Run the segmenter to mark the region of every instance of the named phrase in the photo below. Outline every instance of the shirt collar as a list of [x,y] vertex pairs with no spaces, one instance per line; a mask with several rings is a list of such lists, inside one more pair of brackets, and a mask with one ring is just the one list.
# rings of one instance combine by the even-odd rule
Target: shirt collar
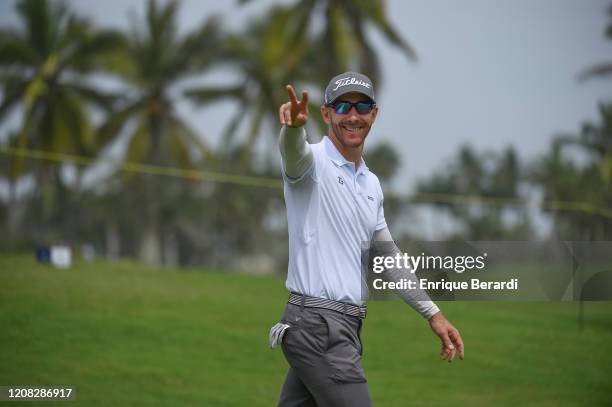
[[[354,163],[348,160],[339,152],[334,143],[330,140],[328,136],[325,136],[324,139],[325,149],[328,156],[333,163],[338,166],[341,166],[353,164],[354,169]],[[362,156],[357,173],[361,173],[365,172],[368,168]]]

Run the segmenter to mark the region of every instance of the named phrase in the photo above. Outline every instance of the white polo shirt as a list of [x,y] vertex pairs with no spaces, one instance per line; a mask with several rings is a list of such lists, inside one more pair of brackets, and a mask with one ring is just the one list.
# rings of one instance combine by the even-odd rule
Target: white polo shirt
[[327,136],[322,141],[312,145],[313,163],[310,169],[297,179],[288,178],[283,167],[284,193],[287,209],[289,240],[289,261],[286,287],[291,291],[314,297],[318,297],[360,305],[365,303],[367,293],[362,272],[361,255],[362,243],[371,241],[375,231],[387,228],[383,207],[383,195],[378,178],[368,168],[363,160],[356,171],[354,163],[345,159]]

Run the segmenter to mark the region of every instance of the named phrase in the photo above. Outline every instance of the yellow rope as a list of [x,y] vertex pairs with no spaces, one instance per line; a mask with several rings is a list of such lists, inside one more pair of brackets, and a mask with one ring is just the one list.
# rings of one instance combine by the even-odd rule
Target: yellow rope
[[96,163],[105,163],[117,166],[121,170],[125,171],[156,175],[160,175],[221,183],[227,183],[248,186],[264,187],[277,189],[282,188],[282,184],[279,179],[267,177],[257,177],[244,175],[185,169],[152,165],[132,162],[119,162],[112,160],[91,158],[80,156],[54,152],[14,148],[0,147],[0,152],[10,155],[34,159],[42,159],[57,162],[72,162],[79,165],[92,165]]
[[[463,195],[432,193],[417,193],[411,199],[415,201],[441,203],[465,203],[497,205],[501,205],[505,204],[518,206],[527,204],[524,200],[516,198],[509,198],[487,197],[475,195]],[[548,209],[553,210],[559,210],[583,212],[592,215],[596,215],[608,218],[612,218],[612,210],[605,208],[596,206],[586,202],[558,201],[544,201],[543,206]]]
[[[114,165],[124,171],[167,176],[213,182],[278,189],[282,188],[281,180],[277,178],[253,176],[167,167],[131,162],[120,162],[104,159],[99,159],[54,152],[6,147],[0,145],[0,152],[8,155],[34,159],[42,159],[57,162],[72,162],[79,165],[92,165],[96,163],[106,163]],[[524,200],[515,198],[486,197],[474,195],[464,195],[433,193],[417,193],[410,199],[415,202],[463,203],[498,205],[525,205]],[[612,218],[612,209],[598,207],[586,202],[554,201],[544,201],[543,206],[551,210],[575,211],[608,218]]]

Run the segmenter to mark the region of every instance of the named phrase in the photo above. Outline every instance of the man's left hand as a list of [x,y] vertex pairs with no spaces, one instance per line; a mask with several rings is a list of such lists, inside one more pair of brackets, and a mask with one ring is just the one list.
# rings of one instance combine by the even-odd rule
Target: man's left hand
[[452,362],[458,351],[460,359],[464,360],[464,345],[459,332],[444,316],[440,311],[433,316],[429,321],[432,331],[441,339],[442,345],[440,355],[442,359]]

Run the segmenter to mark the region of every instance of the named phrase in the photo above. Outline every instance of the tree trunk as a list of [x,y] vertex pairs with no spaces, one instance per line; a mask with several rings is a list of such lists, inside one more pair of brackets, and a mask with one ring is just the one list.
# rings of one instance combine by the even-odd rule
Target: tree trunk
[[89,243],[82,241],[83,237],[81,234],[81,211],[82,213],[81,204],[82,173],[76,167],[75,181],[71,191],[69,188],[66,192],[67,197],[66,202],[66,206],[65,210],[69,211],[66,215],[67,220],[66,223],[68,228],[67,233],[68,240],[73,247],[83,244]]
[[178,250],[179,252],[178,243],[176,237],[174,233],[170,232],[170,233],[165,234],[163,251],[164,255],[164,265],[168,267],[177,267],[179,264],[179,257]]
[[161,247],[160,236],[157,224],[157,220],[152,220],[151,222],[147,222],[142,229],[138,256],[140,261],[149,265],[161,265]]
[[[159,189],[159,183],[153,174],[144,175],[144,197],[143,204],[145,205],[144,209],[143,225],[141,233],[138,256],[140,261],[150,265],[158,265],[162,264],[162,245],[159,227],[161,206],[160,202],[161,196]],[[152,101],[153,110],[149,118],[149,131],[151,139],[151,147],[149,151],[149,162],[154,165],[161,165],[161,150],[162,138],[165,132],[163,119],[161,111],[162,102],[158,99]]]
[[9,236],[9,248],[13,249],[13,248],[17,247],[20,236],[20,225],[23,212],[23,206],[20,206],[17,197],[17,180],[15,180],[10,182],[9,187],[9,197],[7,219],[7,228]]
[[117,260],[120,256],[120,237],[116,223],[110,221],[106,223],[105,229],[106,251],[106,258],[110,260]]

